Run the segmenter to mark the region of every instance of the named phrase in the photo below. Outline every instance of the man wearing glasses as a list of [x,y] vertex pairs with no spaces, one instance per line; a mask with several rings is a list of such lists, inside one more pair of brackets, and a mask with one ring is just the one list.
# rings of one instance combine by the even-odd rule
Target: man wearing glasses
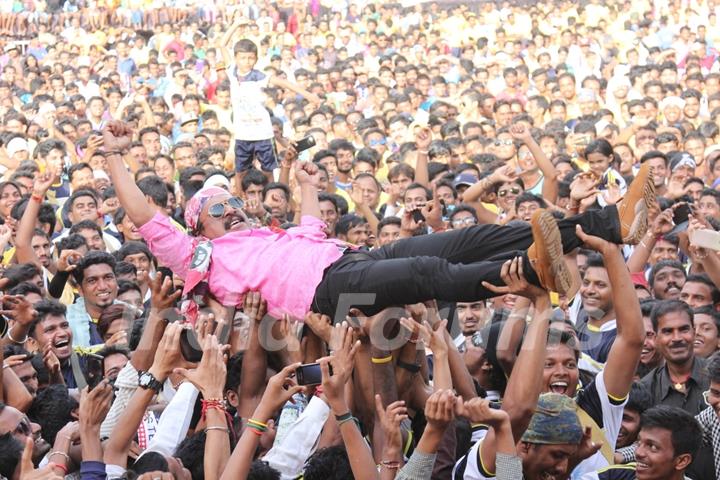
[[41,429],[40,425],[31,422],[26,415],[15,408],[0,402],[0,438],[9,432],[24,448],[27,437],[34,437],[33,454],[33,460],[37,462],[44,457],[50,449],[50,445],[40,436]]
[[[286,315],[302,320],[310,310],[333,316],[344,316],[351,305],[359,306],[365,315],[373,315],[399,301],[413,303],[434,298],[450,302],[475,300],[496,296],[487,286],[491,283],[500,284],[502,267],[509,261],[522,265],[530,281],[563,294],[572,288],[572,278],[564,259],[563,250],[570,251],[580,246],[578,225],[587,232],[603,236],[613,243],[636,243],[647,230],[648,199],[653,199],[649,165],[640,171],[626,197],[618,207],[589,212],[562,223],[563,234],[550,212],[537,210],[530,226],[505,227],[489,225],[410,238],[370,252],[359,252],[342,242],[326,238],[317,194],[318,166],[299,162],[296,177],[300,190],[301,225],[282,231],[266,228],[252,229],[240,201],[221,188],[213,187],[203,188],[186,203],[185,218],[191,236],[179,232],[162,216],[150,208],[122,161],[120,153],[107,156],[119,199],[147,242],[152,252],[179,276],[185,278],[186,312],[192,321],[197,309],[192,301],[210,291],[223,305],[238,305],[247,291],[259,290],[268,303],[268,313],[273,316]],[[106,150],[116,151],[128,148],[131,140],[131,128],[120,122],[112,122],[103,132]]]

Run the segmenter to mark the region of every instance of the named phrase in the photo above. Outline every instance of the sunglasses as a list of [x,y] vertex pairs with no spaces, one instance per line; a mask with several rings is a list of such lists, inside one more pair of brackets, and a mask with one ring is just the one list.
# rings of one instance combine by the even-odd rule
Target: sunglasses
[[503,146],[508,146],[513,145],[513,141],[511,140],[495,140],[494,144],[496,147]]
[[466,218],[454,220],[452,222],[453,227],[459,227],[457,228],[467,225],[473,225],[477,224],[477,220],[475,218],[471,217],[466,217]]
[[498,196],[500,197],[504,197],[508,195],[510,193],[514,195],[518,195],[520,193],[520,189],[518,188],[510,188],[510,189],[498,191]]
[[209,207],[208,212],[209,215],[214,218],[222,218],[225,212],[226,205],[234,209],[242,209],[244,206],[244,202],[240,198],[236,197],[232,197],[227,200],[223,202],[215,204]]
[[369,146],[371,147],[379,145],[385,145],[386,143],[386,139],[381,139],[379,140],[370,140],[369,142]]

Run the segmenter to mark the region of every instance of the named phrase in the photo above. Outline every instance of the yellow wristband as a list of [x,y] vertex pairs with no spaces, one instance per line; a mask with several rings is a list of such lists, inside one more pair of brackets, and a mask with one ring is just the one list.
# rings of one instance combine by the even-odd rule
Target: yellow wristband
[[385,364],[391,362],[393,358],[392,355],[382,358],[374,358],[376,357],[371,358],[372,363],[375,364]]

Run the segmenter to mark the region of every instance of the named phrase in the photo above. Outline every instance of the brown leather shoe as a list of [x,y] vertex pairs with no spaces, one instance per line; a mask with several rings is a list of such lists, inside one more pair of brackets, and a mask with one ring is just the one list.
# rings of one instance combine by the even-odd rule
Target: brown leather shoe
[[534,212],[531,221],[531,225],[534,242],[528,250],[528,257],[539,278],[541,285],[548,290],[565,294],[572,288],[572,276],[565,261],[560,232],[555,219],[549,211],[540,209]]
[[652,204],[656,201],[654,180],[652,166],[647,162],[641,166],[641,167],[627,191],[623,199],[618,203],[617,207],[621,229],[621,236],[624,243],[632,245],[638,244],[647,231],[648,227],[648,212]]

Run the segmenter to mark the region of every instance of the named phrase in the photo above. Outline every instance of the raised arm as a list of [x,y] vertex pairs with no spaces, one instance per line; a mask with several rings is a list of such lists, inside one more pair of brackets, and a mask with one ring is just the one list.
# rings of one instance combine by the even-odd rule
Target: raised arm
[[142,192],[137,186],[132,176],[128,171],[123,161],[122,152],[128,148],[131,142],[131,130],[127,125],[121,122],[111,121],[103,130],[104,149],[107,153],[106,155],[112,180],[121,204],[136,227],[140,227],[150,221],[156,213],[156,209],[150,205]]
[[221,476],[221,480],[232,480],[240,478],[246,478],[254,458],[260,439],[259,433],[265,432],[267,422],[294,394],[303,391],[304,387],[296,386],[293,379],[295,371],[301,364],[297,363],[288,366],[269,379],[263,398],[251,417],[252,422],[247,424]]
[[[328,404],[336,418],[347,452],[354,478],[369,479],[379,479],[378,474],[372,454],[350,412],[345,397],[345,385],[352,375],[354,357],[360,345],[359,341],[353,343],[353,332],[350,327],[347,331],[343,345],[333,356],[320,359],[320,364],[322,375],[322,385]],[[331,364],[333,373],[330,375]]]
[[301,190],[301,217],[308,215],[316,218],[321,219],[319,203],[318,198],[317,183],[319,179],[319,170],[317,166],[309,161],[301,164],[296,165],[296,178]]
[[524,125],[516,124],[509,129],[513,137],[523,142],[528,148],[543,175],[544,179],[542,193],[544,198],[552,203],[556,203],[558,191],[557,171],[552,163],[548,158],[532,136],[529,130]]
[[260,324],[265,316],[267,309],[266,302],[262,300],[259,292],[248,292],[245,297],[243,312],[249,317],[251,324],[251,335],[248,346],[244,354],[240,383],[240,395],[238,409],[238,414],[243,418],[247,418],[254,412],[261,400],[266,379],[267,353],[261,345],[260,336]]
[[32,248],[31,243],[41,205],[49,188],[55,182],[56,176],[48,172],[39,175],[35,179],[31,196],[28,201],[27,205],[18,225],[16,235],[16,256],[19,263],[34,263],[38,268],[42,268],[40,261]]
[[428,127],[422,127],[415,135],[415,141],[417,148],[417,155],[415,169],[415,182],[419,183],[427,188],[431,188],[428,167],[428,160],[429,162],[428,151],[429,147],[432,141],[432,130]]
[[[552,308],[548,292],[532,285],[525,279],[522,269],[522,262],[519,257],[511,262],[506,262],[502,269],[501,277],[508,287],[495,287],[483,281],[486,287],[494,289],[499,294],[512,292],[531,299],[535,307],[535,315],[529,325],[513,370],[513,374],[510,375],[503,400],[503,409],[509,414],[512,424],[514,437],[519,438],[525,430],[533,414],[538,397],[542,389],[543,378],[542,373],[546,354],[547,334],[549,326],[549,320]],[[494,462],[494,452],[492,456]]]
[[[104,457],[105,463],[125,467],[127,463],[127,454],[133,439],[148,406],[157,392],[150,388],[138,388],[131,398],[123,415],[123,421],[117,423],[113,429],[105,449]],[[180,352],[180,335],[184,327],[178,323],[168,325],[156,352],[154,362],[148,371],[161,385],[167,379],[175,366],[182,366],[186,364]]]
[[604,370],[604,380],[608,395],[615,399],[624,399],[629,393],[640,357],[645,335],[640,307],[630,275],[618,246],[597,237],[586,235],[578,225],[576,234],[584,243],[602,254],[612,288],[612,299],[616,310],[617,326],[617,336],[610,350]]

